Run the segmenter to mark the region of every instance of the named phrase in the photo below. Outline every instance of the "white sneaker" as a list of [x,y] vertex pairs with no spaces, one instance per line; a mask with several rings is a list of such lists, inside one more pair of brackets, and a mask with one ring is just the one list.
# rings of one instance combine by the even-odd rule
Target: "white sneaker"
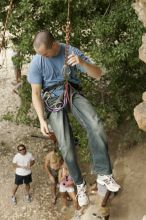
[[89,202],[88,196],[86,194],[86,183],[85,182],[81,183],[83,184],[77,185],[77,193],[78,203],[80,207],[87,205]]
[[76,210],[74,215],[73,220],[80,220],[81,218],[81,216],[82,214],[80,210]]
[[146,215],[144,215],[142,219],[142,220],[146,220]]
[[13,195],[11,199],[13,204],[16,205],[17,203],[16,197],[14,196]]
[[98,175],[97,182],[98,183],[102,185],[105,185],[108,190],[112,192],[116,192],[119,191],[120,187],[121,189],[120,185],[117,184],[113,178],[112,175]]
[[25,199],[26,201],[26,202],[30,203],[32,200],[31,196],[30,195],[31,194],[26,195]]

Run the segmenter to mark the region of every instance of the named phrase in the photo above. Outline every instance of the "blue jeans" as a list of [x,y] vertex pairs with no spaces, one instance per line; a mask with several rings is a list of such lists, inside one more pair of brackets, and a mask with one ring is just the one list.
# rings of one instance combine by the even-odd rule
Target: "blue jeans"
[[[90,149],[93,165],[94,170],[99,174],[103,174],[107,175],[112,173],[111,165],[109,156],[108,151],[108,146],[106,136],[104,132],[102,124],[95,111],[89,101],[78,93],[75,93],[72,98],[72,105],[71,109],[72,113],[79,123],[86,129],[89,143]],[[74,181],[76,185],[81,184],[83,181],[82,175],[77,162],[77,158],[75,148],[74,140],[72,130],[69,121],[66,108],[57,112],[52,112],[49,117],[48,122],[51,126],[56,136],[63,158],[67,165],[70,174]]]

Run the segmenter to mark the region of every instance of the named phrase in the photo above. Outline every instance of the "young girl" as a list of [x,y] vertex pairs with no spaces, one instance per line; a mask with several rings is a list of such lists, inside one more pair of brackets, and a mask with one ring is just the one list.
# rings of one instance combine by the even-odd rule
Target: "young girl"
[[74,184],[72,179],[70,175],[69,176],[69,172],[65,163],[64,161],[59,171],[59,181],[60,185],[59,190],[61,194],[63,205],[62,211],[64,211],[67,207],[67,193],[72,200],[74,204],[75,210],[79,210],[78,202],[77,201],[76,194],[74,188]]
[[53,150],[47,154],[45,158],[45,162],[44,166],[45,170],[49,177],[51,184],[52,200],[52,204],[54,205],[56,204],[57,196],[57,184],[59,183],[58,180],[58,176],[59,170],[61,166],[62,162],[62,158],[59,153],[58,151],[58,147],[57,144],[54,144]]

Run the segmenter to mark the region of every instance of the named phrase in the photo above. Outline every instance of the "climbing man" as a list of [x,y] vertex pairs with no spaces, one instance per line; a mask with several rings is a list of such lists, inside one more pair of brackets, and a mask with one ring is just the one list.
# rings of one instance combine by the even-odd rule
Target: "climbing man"
[[[108,152],[108,145],[101,121],[96,114],[96,113],[92,106],[86,98],[79,93],[78,89],[80,82],[77,76],[77,71],[84,73],[93,78],[98,79],[101,77],[102,73],[101,69],[91,62],[89,58],[84,55],[80,50],[70,45],[68,49],[69,55],[67,58],[67,65],[64,65],[66,58],[65,53],[66,49],[66,45],[55,40],[54,36],[49,31],[45,30],[36,34],[34,38],[33,44],[36,54],[31,61],[29,69],[28,80],[32,88],[32,101],[40,122],[41,133],[49,137],[49,133],[48,124],[50,124],[55,134],[64,160],[67,165],[69,172],[77,187],[78,202],[80,206],[88,205],[88,198],[86,194],[86,183],[83,178],[77,162],[75,148],[75,144],[67,113],[69,110],[82,126],[86,129],[93,163],[94,168],[97,173],[97,182],[106,186],[108,190],[115,192],[119,190],[120,186],[115,181],[112,176],[112,172],[110,160]],[[47,122],[44,117],[44,107],[47,114]]]

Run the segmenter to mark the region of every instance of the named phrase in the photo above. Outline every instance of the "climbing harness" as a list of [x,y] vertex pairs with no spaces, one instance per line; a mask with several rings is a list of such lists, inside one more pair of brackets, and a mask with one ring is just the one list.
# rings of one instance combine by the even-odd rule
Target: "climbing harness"
[[[45,107],[47,111],[52,112],[56,112],[64,108],[67,104],[69,99],[68,94],[68,84],[63,85],[64,87],[64,92],[58,97],[52,97],[51,94],[53,92],[52,89],[50,94],[49,90],[43,93],[42,97],[45,104]],[[56,87],[58,87],[57,85]]]

